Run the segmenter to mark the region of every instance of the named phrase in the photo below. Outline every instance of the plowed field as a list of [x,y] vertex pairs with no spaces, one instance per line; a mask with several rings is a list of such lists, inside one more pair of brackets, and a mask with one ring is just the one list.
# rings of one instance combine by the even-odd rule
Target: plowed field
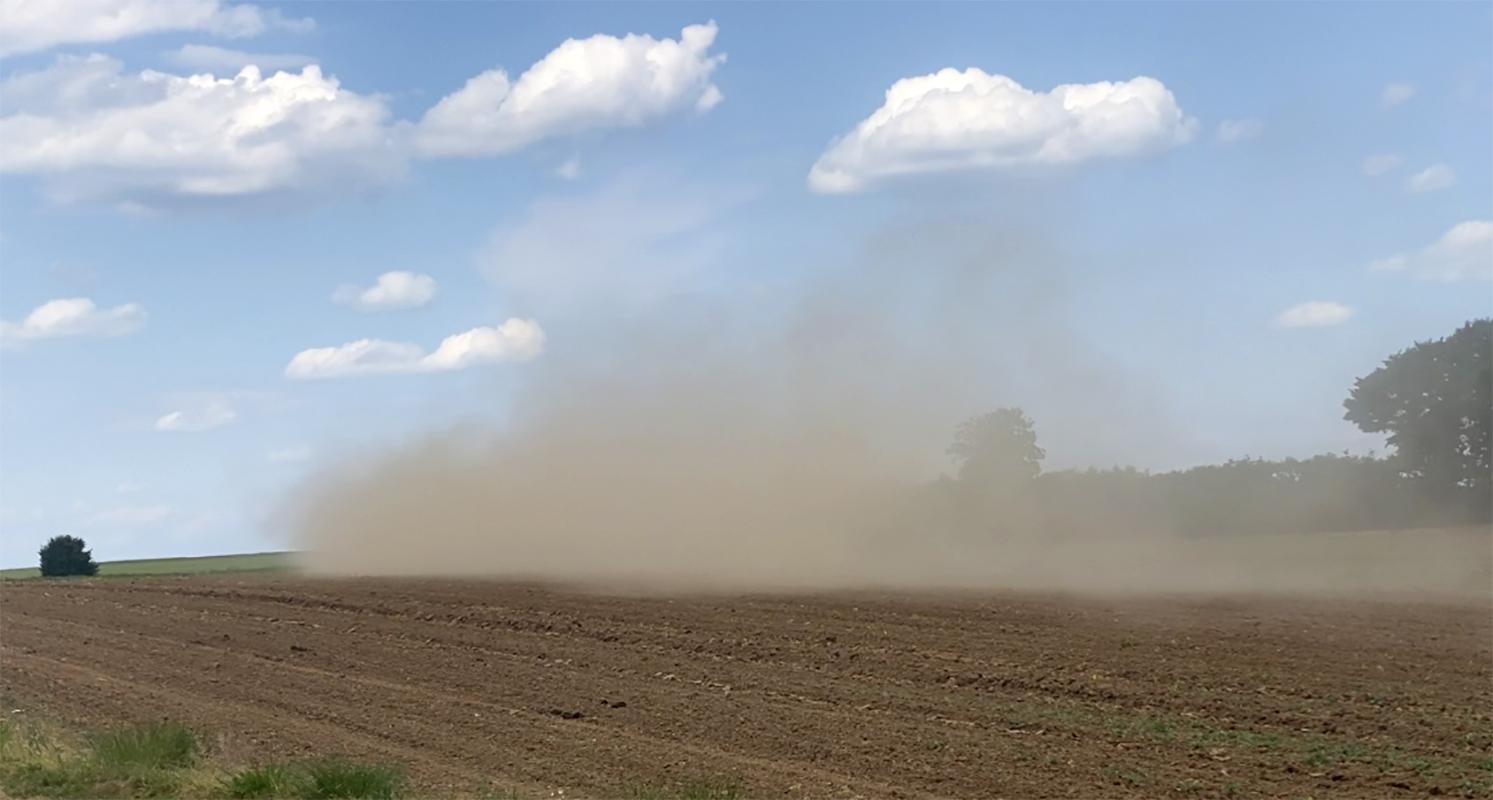
[[735,781],[753,796],[848,797],[1356,797],[1489,796],[1493,785],[1493,606],[1489,602],[1254,598],[1105,599],[1017,593],[945,596],[869,594],[648,598],[505,583],[251,576],[8,582],[0,590],[0,694],[20,712],[86,727],[171,717],[191,725],[216,746],[255,760],[335,753],[401,765],[423,795],[474,795],[495,788],[528,796],[616,796],[638,786],[669,786],[699,778]]

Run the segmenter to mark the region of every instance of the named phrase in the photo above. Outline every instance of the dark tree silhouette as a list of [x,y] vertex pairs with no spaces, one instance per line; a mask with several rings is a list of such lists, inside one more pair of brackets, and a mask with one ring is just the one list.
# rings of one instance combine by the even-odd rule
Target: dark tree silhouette
[[1033,422],[1019,407],[998,409],[963,422],[956,428],[954,440],[947,451],[959,464],[957,480],[952,483],[954,511],[961,527],[973,533],[999,536],[1033,530],[1036,520],[1031,492],[1045,453],[1038,445]]
[[41,575],[45,577],[83,575],[91,576],[97,573],[98,568],[84,542],[81,538],[65,535],[52,537],[39,551]]
[[1448,337],[1418,343],[1387,358],[1377,370],[1357,380],[1345,403],[1345,418],[1366,432],[1387,433],[1401,470],[1436,495],[1488,496],[1493,463],[1490,459],[1490,434],[1493,430],[1493,319],[1480,319],[1467,323]]
[[956,427],[954,443],[947,450],[960,464],[958,474],[960,481],[980,485],[1005,485],[1034,479],[1040,471],[1045,452],[1038,446],[1034,424],[1019,407],[1002,408],[968,420]]

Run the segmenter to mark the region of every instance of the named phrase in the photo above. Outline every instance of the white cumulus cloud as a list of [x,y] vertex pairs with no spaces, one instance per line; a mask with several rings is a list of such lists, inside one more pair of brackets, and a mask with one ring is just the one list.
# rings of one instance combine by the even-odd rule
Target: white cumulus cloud
[[1413,84],[1401,81],[1388,83],[1383,87],[1380,97],[1381,107],[1387,109],[1400,105],[1414,97],[1417,92],[1417,87]]
[[145,322],[147,315],[144,307],[136,303],[128,303],[101,310],[90,298],[64,298],[49,301],[34,309],[21,322],[0,321],[0,341],[8,345],[18,345],[26,341],[66,337],[109,337],[126,335],[137,331]]
[[1309,301],[1288,308],[1278,314],[1273,321],[1274,326],[1281,328],[1314,328],[1335,326],[1346,322],[1354,313],[1350,307],[1334,301]]
[[364,288],[352,285],[341,285],[333,294],[333,302],[366,311],[405,309],[423,306],[435,296],[437,285],[435,279],[427,275],[405,271],[390,271],[379,276],[373,286]]
[[1446,164],[1434,164],[1410,176],[1406,181],[1406,189],[1411,192],[1420,193],[1442,190],[1455,184],[1456,178],[1455,172]]
[[316,63],[317,59],[308,55],[283,53],[252,53],[210,45],[188,44],[165,54],[166,58],[179,66],[193,70],[202,70],[213,73],[224,73],[235,74],[247,66],[255,66],[263,70],[297,70]]
[[1234,120],[1226,120],[1220,123],[1216,135],[1217,141],[1222,144],[1232,144],[1258,138],[1262,134],[1264,125],[1262,121],[1256,118],[1247,118]]
[[886,92],[884,104],[851,131],[836,139],[812,166],[808,183],[814,191],[830,193],[859,191],[878,179],[897,175],[1030,164],[1066,164],[1098,158],[1132,156],[1157,152],[1191,141],[1198,123],[1184,114],[1170,91],[1159,81],[1145,76],[1126,81],[1060,85],[1047,92],[1029,90],[1010,78],[973,68],[962,71],[950,69],[897,81]]
[[419,345],[371,339],[362,339],[339,346],[308,349],[296,354],[286,367],[285,376],[295,379],[312,379],[376,374],[441,372],[457,370],[480,364],[513,361],[527,361],[539,355],[544,345],[544,334],[537,322],[513,317],[496,327],[480,327],[445,338],[434,352],[426,353]]
[[1362,165],[1363,174],[1370,177],[1377,177],[1398,168],[1403,162],[1403,158],[1396,154],[1385,153],[1371,155],[1365,158]]
[[278,11],[249,4],[230,4],[216,0],[95,0],[0,0],[0,56],[37,51],[64,44],[111,42],[135,36],[168,31],[202,31],[231,38],[253,36],[275,28],[303,32],[314,28],[314,20],[287,18]]
[[415,133],[418,151],[427,156],[475,156],[507,153],[543,139],[597,129],[635,126],[687,107],[706,112],[724,97],[709,78],[726,56],[709,52],[718,32],[717,24],[712,22],[684,27],[679,39],[658,39],[645,35],[601,35],[565,41],[513,81],[501,68],[479,74],[426,112]]
[[1369,268],[1378,271],[1404,272],[1425,279],[1453,282],[1465,279],[1493,280],[1493,220],[1469,220],[1454,225],[1436,241],[1419,251],[1399,254],[1373,262]]
[[149,70],[127,74],[117,59],[95,54],[84,58],[62,57],[46,69],[12,76],[0,84],[5,110],[0,119],[0,172],[43,175],[54,195],[66,199],[111,199],[148,207],[176,201],[246,196],[281,191],[337,190],[379,184],[403,173],[404,161],[383,100],[350,92],[315,66],[265,77],[257,67],[246,67],[230,79],[206,75],[178,76]]
[[[598,129],[640,126],[686,108],[705,112],[723,100],[711,77],[726,56],[709,52],[719,31],[714,22],[686,27],[678,39],[603,35],[567,40],[512,81],[501,69],[482,73],[426,111],[420,122],[394,119],[385,96],[349,91],[304,55],[248,52],[192,43],[166,54],[167,59],[198,74],[179,75],[153,70],[127,72],[120,61],[107,55],[59,56],[50,66],[9,76],[0,83],[0,173],[36,175],[51,198],[64,202],[99,201],[127,210],[154,210],[268,196],[344,194],[376,188],[404,175],[412,157],[473,157],[505,154],[542,139]],[[210,6],[234,17],[251,17],[252,6],[224,6],[213,0],[183,0],[183,13]],[[578,159],[559,169],[562,178],[579,175]]]

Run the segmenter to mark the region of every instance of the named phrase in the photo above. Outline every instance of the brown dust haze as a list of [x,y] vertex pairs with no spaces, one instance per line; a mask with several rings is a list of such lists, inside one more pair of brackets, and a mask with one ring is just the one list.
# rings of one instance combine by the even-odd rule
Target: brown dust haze
[[[1199,541],[1164,530],[1093,530],[1055,536],[1026,525],[994,537],[962,533],[939,505],[926,502],[930,483],[952,468],[943,453],[957,422],[1000,405],[1022,405],[1037,421],[1042,444],[1084,450],[1096,463],[1122,462],[1138,440],[1169,435],[1163,403],[1142,380],[1118,372],[1070,333],[1061,255],[1030,237],[922,225],[873,240],[855,269],[821,275],[805,288],[754,293],[730,303],[682,296],[606,325],[546,326],[552,349],[525,370],[505,427],[457,427],[386,452],[335,463],[304,485],[289,505],[296,541],[310,570],[334,574],[484,576],[565,581],[651,591],[751,591],[876,587],[915,589],[1037,588],[1070,591],[1268,591],[1485,592],[1490,580],[1487,532],[1459,531],[1254,536]],[[1035,511],[1013,496],[1003,510],[1013,519],[1031,519]]]

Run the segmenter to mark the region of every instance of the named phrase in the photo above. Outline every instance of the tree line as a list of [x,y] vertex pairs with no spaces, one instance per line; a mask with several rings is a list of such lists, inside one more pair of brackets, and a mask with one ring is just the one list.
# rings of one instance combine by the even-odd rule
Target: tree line
[[956,474],[937,483],[938,499],[961,525],[982,528],[1032,528],[1051,534],[1119,529],[1168,530],[1197,535],[1263,532],[1337,531],[1445,526],[1493,522],[1493,462],[1490,458],[1490,435],[1493,431],[1493,319],[1478,319],[1467,323],[1447,337],[1417,343],[1386,358],[1378,368],[1356,381],[1344,402],[1344,418],[1366,432],[1387,434],[1388,452],[1382,456],[1331,454],[1276,460],[1247,458],[1157,474],[1129,467],[1043,471],[1035,424],[1020,408],[1002,408],[960,424],[948,452],[958,464]]

